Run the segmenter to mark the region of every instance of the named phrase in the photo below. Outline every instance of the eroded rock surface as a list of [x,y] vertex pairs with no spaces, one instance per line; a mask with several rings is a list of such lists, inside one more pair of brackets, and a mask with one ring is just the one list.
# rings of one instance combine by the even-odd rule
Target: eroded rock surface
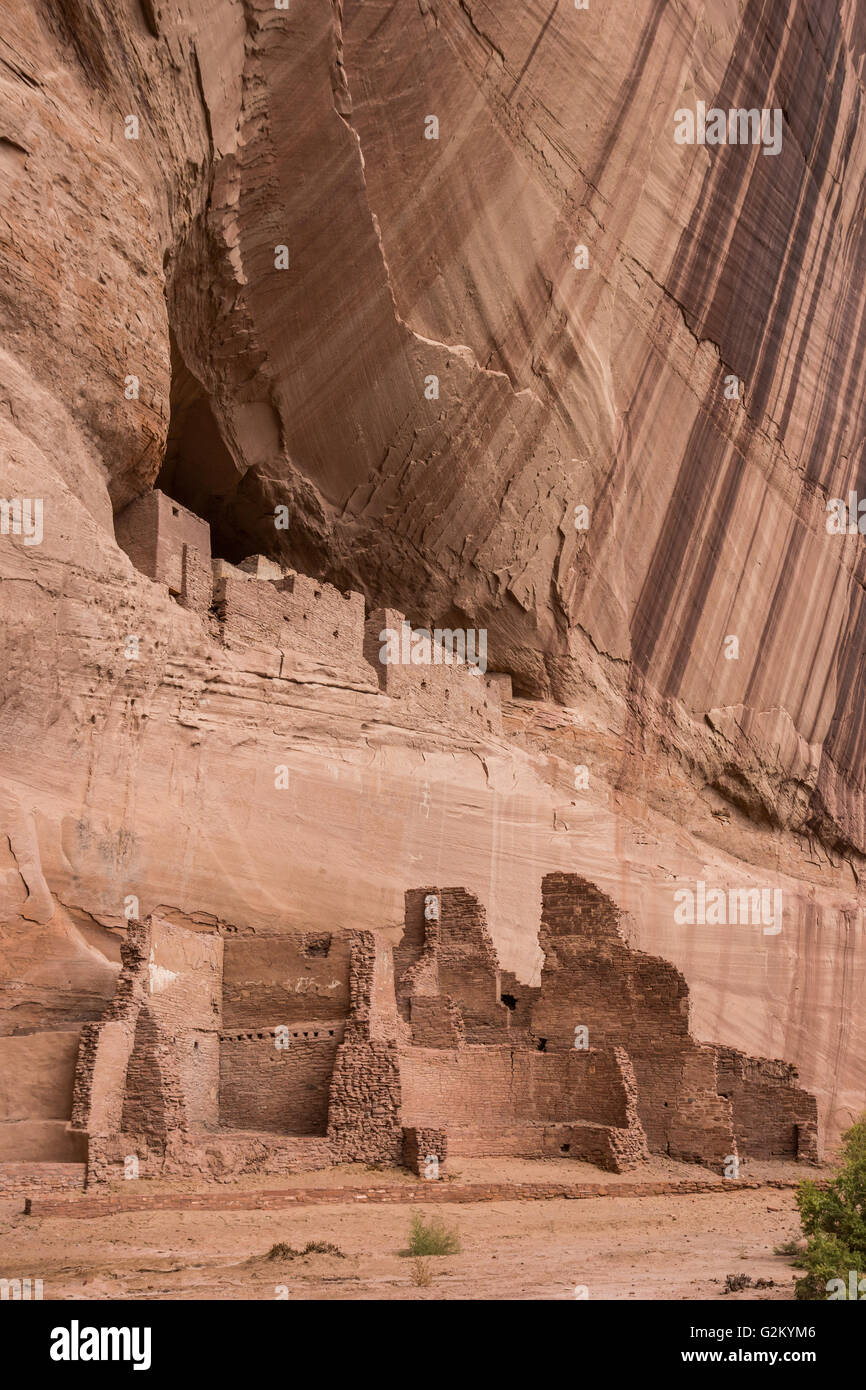
[[[458,883],[484,903],[501,967],[526,989],[540,985],[540,880],[555,870],[582,873],[633,915],[633,946],[672,963],[689,984],[695,1039],[796,1064],[831,1140],[863,1105],[866,1083],[862,870],[866,848],[862,682],[864,603],[862,538],[828,533],[826,502],[862,487],[865,127],[860,113],[866,16],[856,0],[671,5],[655,0],[620,7],[439,0],[400,5],[312,0],[280,11],[268,0],[45,0],[12,4],[0,44],[0,493],[44,504],[42,543],[2,534],[0,1051],[30,1036],[43,1080],[4,1100],[3,1122],[33,1125],[26,1156],[68,1157],[70,1037],[103,1017],[116,987],[121,926],[148,913],[191,929],[401,932],[403,892],[417,882]],[[418,624],[486,629],[491,670],[510,674],[517,699],[455,718],[419,688],[389,690],[352,641],[325,650],[274,634],[295,595],[270,593],[259,639],[246,629],[237,563],[257,553]],[[187,608],[135,567],[115,539],[114,518],[155,486],[208,522],[224,588]],[[783,111],[782,151],[675,144],[673,112],[700,102]],[[675,892],[701,884],[782,892],[783,925],[675,920]]]

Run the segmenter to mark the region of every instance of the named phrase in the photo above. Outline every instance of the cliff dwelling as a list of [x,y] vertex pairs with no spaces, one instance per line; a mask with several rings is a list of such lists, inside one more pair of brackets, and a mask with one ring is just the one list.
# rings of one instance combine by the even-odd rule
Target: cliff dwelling
[[[500,966],[482,902],[462,888],[409,888],[400,938],[387,929],[258,927],[245,921],[195,928],[157,916],[127,922],[121,930],[120,969],[110,1004],[82,1016],[66,1008],[62,1031],[44,1035],[35,1065],[66,1079],[17,1149],[10,1129],[0,1141],[7,1156],[83,1167],[88,1188],[119,1178],[133,1161],[137,1176],[281,1174],[351,1161],[406,1165],[419,1174],[432,1159],[443,1174],[449,1157],[570,1158],[614,1172],[637,1170],[654,1153],[728,1173],[750,1159],[818,1159],[818,1107],[789,1062],[749,1056],[733,1046],[697,1042],[690,1031],[688,986],[674,965],[628,945],[619,908],[602,890],[578,875],[554,871],[542,879],[540,923],[525,924],[544,958],[535,986]],[[237,671],[267,688],[297,681],[338,682],[385,706],[388,720],[448,727],[463,737],[501,737],[510,678],[447,659],[423,666],[381,662],[382,634],[406,625],[398,610],[366,611],[364,599],[255,555],[235,564],[211,557],[209,525],[157,489],[130,503],[117,517],[115,534],[137,569],[204,625]]]
[[404,933],[393,949],[376,933],[349,931],[331,936],[263,935],[247,931],[193,932],[156,919],[128,926],[115,998],[103,1021],[82,1025],[70,1128],[85,1148],[89,1186],[119,1176],[133,1154],[143,1175],[291,1172],[346,1161],[405,1163],[418,1171],[434,1157],[442,1173],[449,1156],[571,1157],[617,1173],[637,1169],[653,1151],[723,1171],[740,1157],[817,1160],[817,1108],[790,1065],[695,1041],[689,1033],[688,992],[682,975],[665,962],[627,947],[614,903],[577,875],[553,874],[543,879],[540,939],[545,957],[540,983],[511,1007],[502,999],[502,977],[481,904],[464,890],[431,887],[407,891]]
[[866,1286],[866,1246],[841,1245],[831,1272],[813,1212],[830,1212],[850,1135],[866,1122],[866,535],[866,0],[177,0],[4,0],[0,76],[0,1292],[44,1287],[45,1299],[246,1300],[614,1299],[773,1299],[822,1272]]

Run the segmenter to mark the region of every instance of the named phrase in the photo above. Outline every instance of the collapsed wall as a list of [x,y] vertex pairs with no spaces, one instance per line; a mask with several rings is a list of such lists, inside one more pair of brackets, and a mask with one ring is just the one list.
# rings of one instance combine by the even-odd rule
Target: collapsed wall
[[[779,1156],[810,1158],[817,1157],[817,1107],[814,1097],[796,1086],[797,1070],[784,1063],[744,1058],[743,1054],[696,1042],[689,1033],[689,992],[684,976],[667,961],[632,949],[622,937],[621,916],[614,902],[589,882],[574,875],[559,873],[546,876],[543,882],[543,909],[539,942],[545,954],[540,995],[532,1013],[532,1032],[544,1037],[547,1048],[573,1047],[576,1028],[585,1029],[593,1047],[624,1047],[633,1061],[638,1090],[638,1110],[651,1148],[688,1161],[708,1161],[724,1165],[728,1155]],[[733,1081],[734,1055],[748,1062]],[[763,1111],[767,1117],[755,1123],[755,1115]],[[771,1144],[764,1138],[771,1128],[774,1136]]]
[[122,945],[122,965],[114,999],[103,1021],[82,1026],[70,1127],[87,1138],[88,1181],[95,1181],[131,1156],[146,1160],[156,1153],[162,1160],[181,1147],[192,1129],[217,1124],[222,948],[220,938],[188,932],[167,922],[151,920],[145,923],[131,922]]
[[634,1167],[655,1151],[728,1171],[742,1156],[817,1159],[816,1105],[788,1064],[701,1044],[688,1034],[688,992],[681,974],[666,962],[628,947],[615,904],[587,880],[566,873],[545,876],[540,939],[545,955],[540,988],[503,999],[502,976],[482,905],[464,889],[432,887],[407,891],[404,932],[393,952],[383,935],[368,931],[263,935],[247,931],[193,932],[156,919],[128,926],[115,998],[103,1021],[84,1025],[76,1072],[72,1128],[87,1144],[88,1182],[97,1182],[133,1166],[135,1174],[283,1172],[343,1161],[406,1163],[417,1172],[452,1155],[568,1156],[619,1172]]

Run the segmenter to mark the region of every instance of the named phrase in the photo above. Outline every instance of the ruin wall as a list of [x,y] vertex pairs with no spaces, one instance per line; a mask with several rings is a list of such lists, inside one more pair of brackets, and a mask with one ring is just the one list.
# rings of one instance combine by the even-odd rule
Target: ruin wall
[[330,1088],[338,1048],[343,1039],[343,1026],[336,1019],[329,1023],[281,1032],[277,1029],[255,1032],[222,1032],[219,1041],[219,1116],[222,1127],[242,1130],[271,1131],[292,1136],[324,1136],[327,1131]]
[[349,1010],[349,975],[351,944],[347,939],[331,934],[309,934],[270,936],[251,935],[225,938],[222,993],[223,1023],[226,1030],[347,1017]]
[[[409,626],[403,614],[397,610],[381,608],[371,613],[365,625],[363,643],[364,656],[376,673],[380,689],[393,700],[411,703],[412,709],[423,718],[460,729],[475,729],[490,735],[502,735],[502,683],[487,679],[485,674],[468,663],[448,662],[441,643],[430,643],[430,660],[422,663],[383,660],[384,632],[399,633]],[[404,644],[400,643],[401,655],[405,655]]]
[[202,614],[208,613],[212,600],[210,528],[206,522],[157,488],[130,503],[115,519],[115,532],[118,543],[141,572],[156,582],[167,585],[170,593],[185,607]]

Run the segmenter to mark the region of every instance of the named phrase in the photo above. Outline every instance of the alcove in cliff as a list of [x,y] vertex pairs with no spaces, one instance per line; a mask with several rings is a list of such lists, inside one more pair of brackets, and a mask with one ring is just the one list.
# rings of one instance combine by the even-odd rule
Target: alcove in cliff
[[223,438],[208,395],[203,385],[188,368],[179,350],[174,334],[170,332],[171,367],[170,420],[164,461],[156,482],[159,489],[208,522],[211,528],[211,549],[213,556],[236,563],[250,552],[247,539],[238,533],[232,522],[232,503],[241,475]]

